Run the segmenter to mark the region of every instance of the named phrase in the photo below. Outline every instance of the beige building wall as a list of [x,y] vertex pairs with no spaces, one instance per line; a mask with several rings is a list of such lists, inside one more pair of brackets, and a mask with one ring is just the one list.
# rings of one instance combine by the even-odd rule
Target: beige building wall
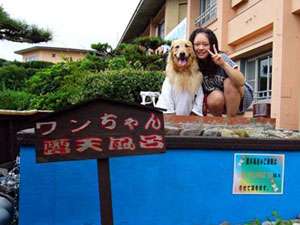
[[53,50],[39,50],[30,52],[26,53],[23,53],[23,61],[43,61],[56,63],[72,59],[70,60],[76,61],[81,59],[85,57],[86,53],[78,52],[59,51]]
[[[236,61],[265,52],[271,51],[273,56],[272,59],[272,87],[271,110],[272,117],[276,118],[278,128],[300,129],[300,87],[300,68],[297,64],[299,64],[300,52],[300,0],[232,0],[225,1],[221,0],[217,0],[217,18],[203,25],[213,30],[217,35],[221,49],[226,52]],[[200,11],[200,0],[188,0],[187,9],[187,13],[188,23],[187,30],[188,36],[197,26],[194,21],[199,17]]]
[[151,20],[149,24],[141,36],[157,36],[157,29],[158,25],[164,22],[164,35],[166,35],[182,21],[187,15],[187,0],[166,0],[165,4],[159,11]]
[[276,12],[274,27],[273,56],[273,70],[276,75],[273,80],[274,88],[274,92],[272,96],[272,107],[273,111],[272,114],[277,120],[278,127],[285,127],[293,129],[299,128],[300,108],[299,100],[300,96],[300,69],[299,65],[300,51],[300,17],[291,13],[292,11],[292,1],[281,0],[277,0],[275,6]]
[[300,14],[300,1],[298,0],[292,0],[292,13],[299,14]]
[[195,23],[196,18],[199,16],[200,8],[200,0],[188,0],[187,3],[187,36],[189,36],[196,27],[197,27]]
[[186,16],[187,15],[186,10],[187,1],[185,0],[166,0],[165,15],[165,34],[167,34],[181,22]]

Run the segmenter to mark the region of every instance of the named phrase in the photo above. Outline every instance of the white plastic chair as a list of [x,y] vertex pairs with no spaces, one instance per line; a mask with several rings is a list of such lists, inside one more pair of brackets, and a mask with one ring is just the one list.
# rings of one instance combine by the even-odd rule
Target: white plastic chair
[[154,108],[156,105],[156,101],[158,98],[160,94],[159,92],[143,91],[142,92],[141,90],[140,95],[142,99],[142,100],[141,104],[144,105],[153,104]]

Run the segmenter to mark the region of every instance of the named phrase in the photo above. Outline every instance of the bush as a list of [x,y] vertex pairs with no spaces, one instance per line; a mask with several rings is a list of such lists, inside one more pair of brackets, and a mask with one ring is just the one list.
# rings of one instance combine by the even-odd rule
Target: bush
[[61,80],[57,87],[56,87],[54,91],[44,93],[37,96],[31,103],[31,108],[38,109],[57,110],[83,101],[82,91],[85,87],[82,84],[82,79],[88,74],[83,71],[79,71],[75,70],[77,71],[64,76],[63,80]]
[[107,43],[93,43],[95,44],[91,44],[91,48],[94,49],[97,55],[97,56],[104,57],[105,57],[111,54],[112,52],[112,47]]
[[104,57],[101,57],[103,58],[97,56],[96,53],[89,53],[84,59],[80,61],[80,64],[79,69],[81,70],[85,70],[94,72],[98,72],[107,69],[108,65],[108,59]]
[[112,71],[108,70],[97,73],[92,73],[88,74],[84,73],[79,73],[75,76],[71,75],[65,77],[64,81],[64,85],[60,86],[56,91],[46,93],[35,97],[31,102],[31,108],[38,109],[57,110],[73,104],[79,103],[85,100],[101,96],[107,98],[122,101],[139,103],[141,102],[140,95],[140,91],[160,91],[164,76],[162,72],[156,71],[158,72],[136,70],[130,69],[123,69],[121,70],[114,70]]
[[140,91],[160,91],[164,78],[163,72],[157,71],[145,71],[129,69],[122,69],[124,70],[105,71],[95,74],[91,74],[82,79],[82,85],[84,88],[82,93],[83,99],[87,99],[97,97],[95,96],[100,96],[115,100],[131,102],[140,103],[141,101],[140,95]]
[[54,65],[55,64],[51,62],[39,61],[32,61],[28,62],[25,62],[19,63],[15,65],[23,66],[25,68],[37,69],[41,69],[48,68]]
[[121,56],[125,57],[128,62],[134,62],[138,60],[140,61],[141,57],[146,53],[141,49],[140,49],[138,45],[133,44],[129,44],[123,43],[116,48],[114,52],[115,56]]
[[79,98],[81,91],[76,87],[74,88],[59,90],[55,92],[45,94],[47,95],[40,96],[36,96],[31,102],[30,107],[31,109],[50,110],[57,110],[80,102],[82,100]]
[[133,68],[135,69],[152,70],[164,70],[166,65],[165,63],[165,59],[160,55],[152,54],[150,55],[138,46],[139,45],[133,44],[129,44],[121,43],[117,49],[116,49],[114,54],[118,57],[124,57],[129,65]]
[[22,67],[12,64],[11,64],[1,67],[0,68],[0,90],[4,90],[8,89],[15,90],[21,90],[23,87],[24,89],[25,82],[28,78],[30,75],[27,70],[23,67]]
[[36,73],[26,82],[27,88],[28,91],[33,94],[38,95],[46,95],[44,94],[55,92],[64,85],[64,81],[67,76],[76,76],[82,70],[80,70],[78,62],[69,62],[67,63],[62,63],[56,64],[49,68],[47,68]]
[[35,96],[30,94],[26,92],[9,90],[5,90],[7,91],[1,91],[0,94],[0,109],[20,110],[25,110],[30,108],[31,102],[35,97]]
[[6,64],[8,62],[4,59],[0,58],[0,67]]
[[170,41],[166,41],[162,39],[159,37],[150,37],[146,36],[144,37],[139,37],[133,40],[132,44],[140,45],[148,49],[150,48],[154,50],[160,46],[164,44],[169,44],[170,46]]
[[113,58],[108,61],[108,69],[111,70],[119,70],[127,68],[129,68],[127,69],[131,68],[130,64],[129,64],[124,56],[118,56]]
[[3,63],[0,67],[0,90],[4,90],[8,89],[15,90],[24,90],[26,85],[26,81],[38,71],[39,71],[45,68],[52,67],[53,63],[39,61],[27,62],[23,63],[25,62],[12,61],[14,62],[8,61],[3,62]]

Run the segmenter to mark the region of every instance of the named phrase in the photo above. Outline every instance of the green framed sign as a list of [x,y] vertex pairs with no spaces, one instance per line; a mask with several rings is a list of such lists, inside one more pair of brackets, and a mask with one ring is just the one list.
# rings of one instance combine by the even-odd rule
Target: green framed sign
[[283,194],[284,169],[285,155],[283,154],[267,154],[235,153],[234,156],[234,163],[233,186],[233,194]]

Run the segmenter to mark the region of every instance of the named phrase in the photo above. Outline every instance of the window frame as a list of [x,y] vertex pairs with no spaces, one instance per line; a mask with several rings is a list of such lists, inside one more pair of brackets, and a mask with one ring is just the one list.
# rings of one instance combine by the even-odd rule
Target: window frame
[[[269,103],[271,102],[272,94],[272,84],[270,84],[270,79],[272,79],[272,70],[270,70],[270,66],[272,66],[272,60],[273,58],[272,51],[271,51],[266,52],[266,53],[258,55],[254,57],[244,59],[244,72],[246,80],[248,83],[247,64],[250,63],[255,62],[254,75],[254,88],[253,86],[254,94],[254,102],[257,103],[257,102],[262,103],[262,102]],[[260,91],[258,90],[259,86],[259,72],[260,74],[259,67],[260,61],[264,59],[268,59],[267,84],[266,90],[262,90]]]
[[199,9],[200,15],[196,18],[195,23],[196,24],[200,26],[204,26],[217,19],[217,0],[200,0],[200,11]]
[[161,22],[157,24],[156,29],[156,36],[161,38],[164,39],[165,35],[165,22],[163,19]]

